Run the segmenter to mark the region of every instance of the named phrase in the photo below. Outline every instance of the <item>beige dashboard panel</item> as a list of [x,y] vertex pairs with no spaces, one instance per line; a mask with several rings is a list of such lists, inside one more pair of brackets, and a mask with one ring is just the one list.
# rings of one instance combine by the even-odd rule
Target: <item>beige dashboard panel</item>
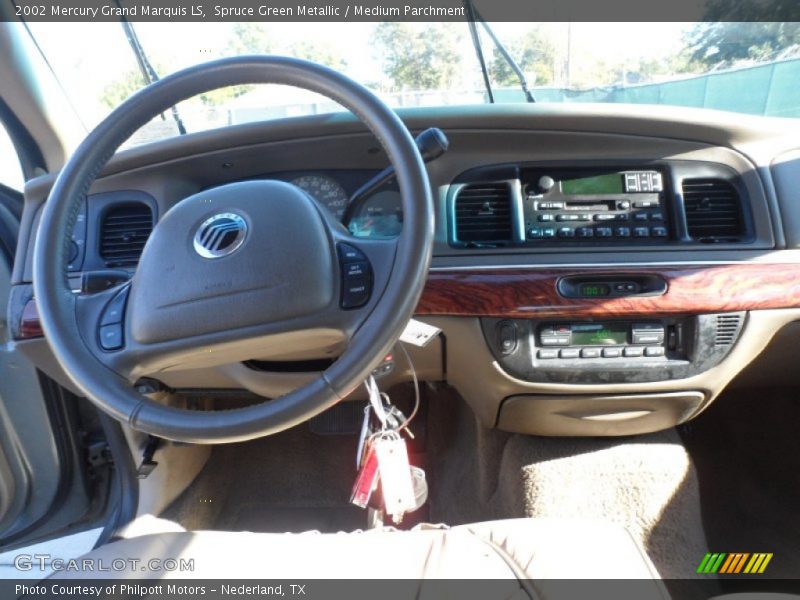
[[[760,354],[779,330],[800,318],[800,309],[780,309],[775,310],[751,311],[738,340],[726,358],[715,367],[689,378],[657,382],[614,384],[585,384],[533,383],[514,378],[502,369],[490,351],[484,338],[479,319],[451,317],[426,317],[420,319],[442,329],[446,339],[447,381],[458,390],[483,424],[488,427],[503,426],[498,421],[501,405],[506,398],[523,395],[541,395],[564,398],[578,396],[616,396],[630,394],[661,394],[671,392],[701,392],[705,399],[697,404],[691,413],[671,422],[664,421],[664,427],[674,426],[681,420],[695,416],[705,409],[736,376],[743,369]],[[624,431],[625,435],[645,431]]]

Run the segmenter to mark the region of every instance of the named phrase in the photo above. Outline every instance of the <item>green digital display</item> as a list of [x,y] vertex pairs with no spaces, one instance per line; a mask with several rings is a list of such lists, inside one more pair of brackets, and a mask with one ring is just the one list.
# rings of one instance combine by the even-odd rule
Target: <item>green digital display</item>
[[602,297],[610,295],[610,287],[608,284],[596,283],[589,283],[587,284],[582,284],[580,288],[580,294],[584,297]]
[[561,181],[561,190],[564,195],[584,195],[607,194],[614,194],[623,193],[623,175],[620,173],[613,173],[590,177],[574,179],[565,179]]
[[628,328],[624,326],[619,327],[606,325],[573,325],[572,330],[572,344],[581,346],[592,345],[619,345],[627,343]]

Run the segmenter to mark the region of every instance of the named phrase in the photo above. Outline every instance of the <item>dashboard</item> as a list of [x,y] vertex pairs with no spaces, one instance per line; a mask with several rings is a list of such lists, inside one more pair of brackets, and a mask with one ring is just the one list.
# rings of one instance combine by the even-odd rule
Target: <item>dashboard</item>
[[[399,112],[413,133],[437,125],[450,137],[450,151],[428,165],[436,214],[434,256],[416,316],[444,333],[425,348],[410,349],[417,375],[429,381],[445,381],[457,389],[485,426],[541,435],[627,435],[671,427],[700,413],[766,349],[774,337],[800,319],[800,133],[796,122],[669,107],[559,106],[536,105],[417,109]],[[268,178],[294,183],[341,221],[353,193],[388,164],[381,148],[356,120],[343,116],[290,119],[196,134],[125,151],[111,160],[86,199],[73,235],[69,269],[76,290],[82,290],[88,273],[133,272],[149,233],[171,206],[197,192],[235,181]],[[202,368],[187,363],[151,375],[174,389],[247,389],[268,398],[282,394],[314,374],[303,372],[303,364],[324,369],[322,357],[308,356],[302,365],[265,352],[244,363]],[[28,184],[9,321],[13,333],[42,369],[58,378],[58,368],[42,347],[30,282],[37,218],[54,178],[46,175]],[[399,188],[391,181],[366,199],[347,226],[354,236],[377,239],[395,238],[403,226]],[[398,364],[387,378],[387,384],[410,380],[409,366]],[[790,356],[795,348],[782,346],[777,354]]]
[[[349,170],[337,171],[306,171],[271,173],[264,177],[289,182],[302,189],[321,204],[334,216],[341,221],[355,191],[375,175],[375,171]],[[356,237],[372,239],[390,239],[398,236],[402,228],[402,208],[400,194],[396,181],[392,180],[382,186],[364,199],[352,216],[347,226],[350,233]]]

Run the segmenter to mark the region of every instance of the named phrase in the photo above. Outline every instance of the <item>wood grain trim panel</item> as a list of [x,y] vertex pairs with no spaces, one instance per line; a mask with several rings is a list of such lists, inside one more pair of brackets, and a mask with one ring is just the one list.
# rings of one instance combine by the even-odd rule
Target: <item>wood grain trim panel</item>
[[[792,308],[800,307],[800,264],[739,263],[720,265],[685,265],[657,267],[582,268],[481,269],[466,271],[434,271],[430,273],[417,310],[417,315],[532,318],[662,316],[763,309]],[[614,275],[624,280],[627,274],[634,275],[652,274],[661,276],[668,284],[667,292],[660,296],[617,298],[569,299],[559,295],[556,290],[557,281],[562,277],[577,275]]]
[[[431,271],[416,311],[416,315],[431,316],[504,317],[515,318],[598,318],[685,315],[733,311],[800,307],[800,263],[739,263],[722,265],[687,265],[660,267],[586,268],[481,269],[466,271]],[[645,275],[660,275],[668,283],[667,292],[661,296],[595,299],[567,299],[557,294],[556,285],[561,277],[579,275],[613,275],[622,279],[627,275]],[[35,303],[32,299],[27,304],[21,317],[18,339],[31,339],[42,335]]]

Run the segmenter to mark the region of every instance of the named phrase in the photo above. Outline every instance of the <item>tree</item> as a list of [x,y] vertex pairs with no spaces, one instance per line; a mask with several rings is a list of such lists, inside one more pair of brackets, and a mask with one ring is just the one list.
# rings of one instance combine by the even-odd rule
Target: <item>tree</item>
[[[535,27],[526,33],[504,44],[509,53],[516,61],[526,76],[530,85],[545,85],[553,83],[556,48],[553,38],[540,27]],[[496,47],[494,47],[489,67],[491,77],[494,84],[500,87],[507,87],[516,86],[520,83],[518,77]],[[530,73],[535,75],[535,81],[530,77]]]
[[144,87],[146,84],[143,76],[138,69],[130,69],[122,74],[121,76],[107,84],[102,91],[100,98],[101,103],[111,109],[115,108],[135,92]]
[[243,23],[237,23],[233,26],[232,33],[224,49],[224,54],[228,56],[233,56],[251,54],[269,54],[273,49],[272,43],[267,31],[261,23],[245,22]]
[[329,67],[341,71],[345,70],[347,66],[347,61],[342,58],[335,46],[317,41],[307,39],[295,43],[290,47],[289,54],[295,57],[315,62]]
[[451,24],[441,23],[431,23],[424,26],[402,22],[383,22],[376,27],[375,36],[372,42],[381,58],[384,72],[392,81],[395,90],[409,89],[420,90],[451,88],[456,83],[460,73],[461,55],[458,48],[462,38],[461,30]]
[[690,52],[690,59],[708,68],[718,64],[748,59],[765,60],[779,51],[800,43],[800,22],[712,22],[710,23],[698,23],[687,35],[685,40]]
[[[260,23],[245,22],[234,24],[231,34],[223,50],[223,56],[255,55],[271,53],[273,48],[272,43],[267,31]],[[254,89],[254,85],[240,85],[221,88],[204,93],[199,96],[200,100],[207,106],[212,107],[220,106]]]

